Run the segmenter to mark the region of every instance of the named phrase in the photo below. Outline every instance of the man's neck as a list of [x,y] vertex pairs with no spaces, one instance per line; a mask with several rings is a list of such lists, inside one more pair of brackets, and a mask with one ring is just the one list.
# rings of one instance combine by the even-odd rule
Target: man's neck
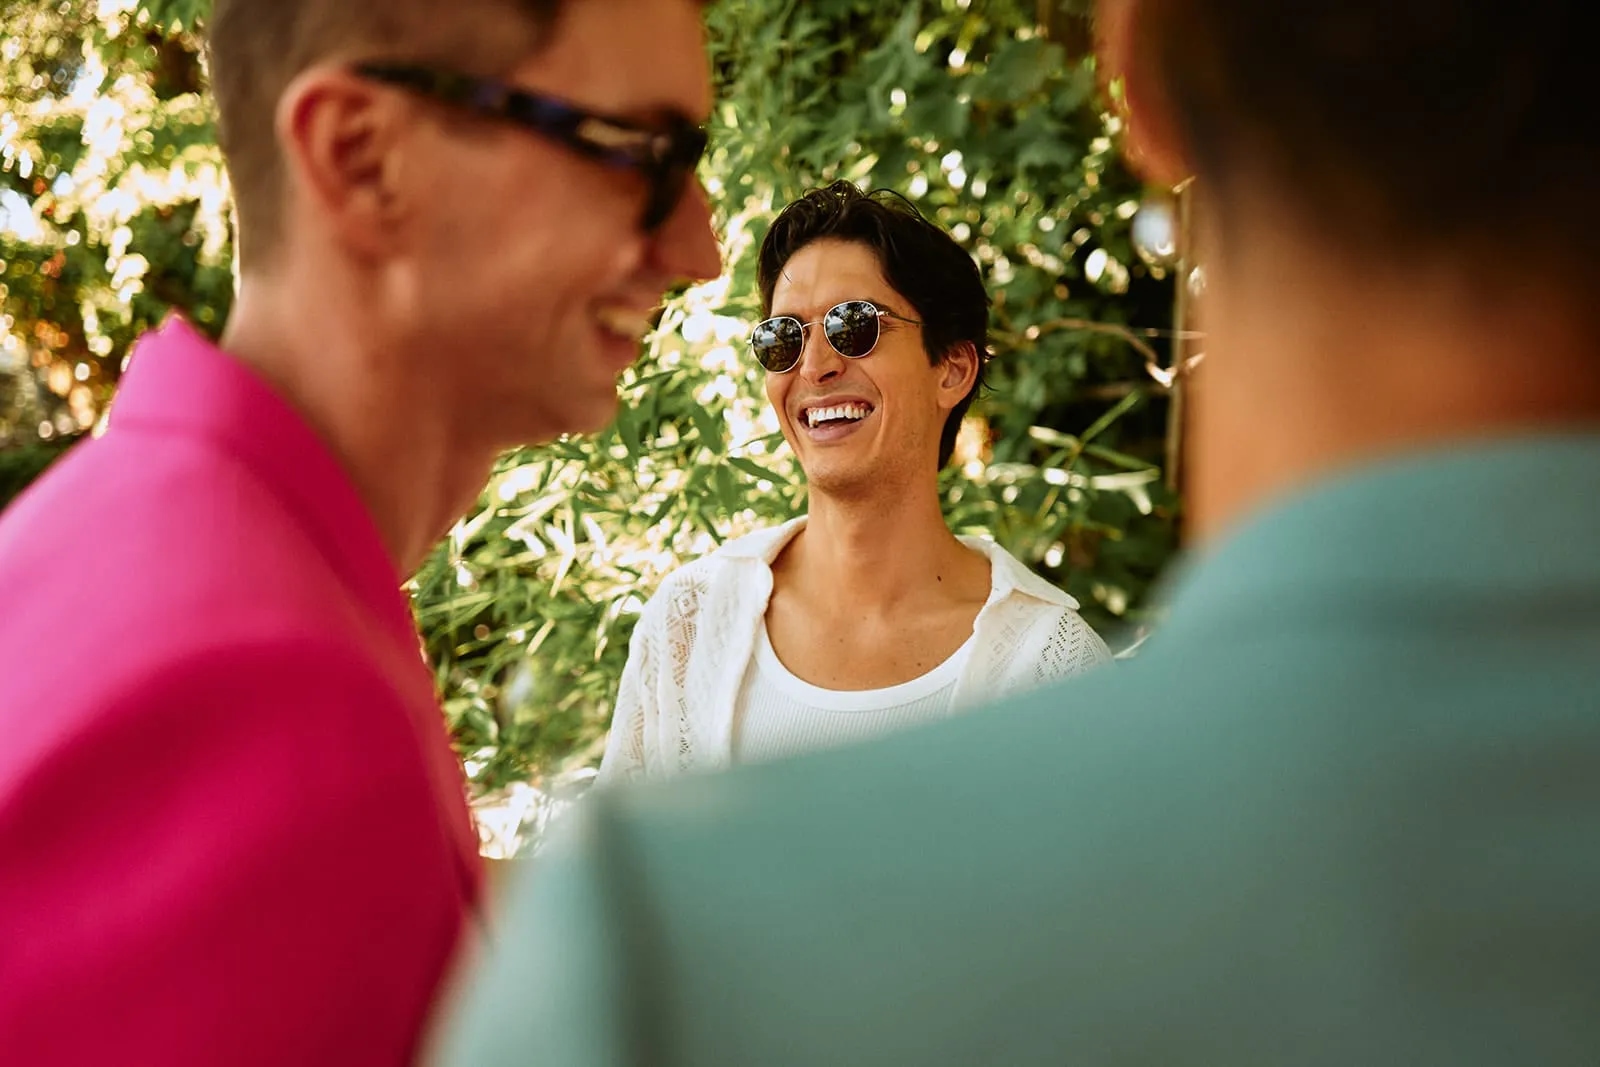
[[[463,449],[456,428],[440,416],[438,398],[408,382],[374,354],[385,350],[382,341],[355,318],[286,313],[291,306],[309,307],[312,303],[283,299],[269,288],[259,292],[245,281],[222,339],[222,348],[254,368],[307,420],[347,473],[370,512],[398,573],[409,576],[459,516],[471,507],[491,471],[495,456],[493,448]],[[322,307],[360,307],[359,301],[335,301],[324,295]]]
[[1580,426],[1600,427],[1600,356],[1571,304],[1534,285],[1515,291],[1512,283],[1486,284],[1461,276],[1458,259],[1432,270],[1424,260],[1354,265],[1320,260],[1314,245],[1266,238],[1242,244],[1249,254],[1213,259],[1204,307],[1207,359],[1191,381],[1187,500],[1191,529],[1203,540],[1214,536],[1279,495],[1341,469],[1413,450],[1446,447],[1453,442]]
[[806,528],[779,560],[776,580],[810,591],[834,591],[847,596],[852,611],[884,616],[923,600],[960,597],[987,586],[987,562],[960,543],[951,533],[940,510],[937,492],[930,485],[927,492],[895,498],[843,502],[814,492],[810,501]]

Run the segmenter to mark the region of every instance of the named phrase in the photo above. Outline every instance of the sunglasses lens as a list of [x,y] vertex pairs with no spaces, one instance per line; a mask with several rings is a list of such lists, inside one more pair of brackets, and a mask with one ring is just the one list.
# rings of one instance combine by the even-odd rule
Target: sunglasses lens
[[879,337],[879,315],[876,306],[867,301],[847,301],[833,308],[824,316],[823,325],[826,338],[836,351],[849,358],[861,358],[872,351]]
[[675,166],[659,172],[653,177],[649,197],[642,222],[642,228],[648,234],[657,230],[672,216],[684,194],[693,171],[692,167]]
[[651,181],[651,191],[642,226],[646,232],[654,232],[670,218],[681,200],[696,169],[708,146],[708,136],[705,130],[684,122],[675,128],[671,136],[671,141],[659,163],[645,169]]
[[757,325],[752,336],[751,345],[758,362],[769,372],[780,373],[790,370],[798,361],[803,347],[803,329],[799,321],[791,317],[777,317],[765,320]]

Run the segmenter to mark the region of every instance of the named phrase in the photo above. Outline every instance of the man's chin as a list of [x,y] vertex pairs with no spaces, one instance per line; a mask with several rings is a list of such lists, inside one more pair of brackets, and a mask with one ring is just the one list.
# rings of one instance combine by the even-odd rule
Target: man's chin
[[594,396],[581,399],[575,397],[572,404],[562,412],[561,427],[556,433],[550,435],[550,439],[565,435],[586,435],[598,433],[606,429],[614,422],[617,415],[619,403],[615,386],[607,393],[596,392]]
[[498,447],[503,450],[544,445],[562,437],[595,434],[609,427],[616,417],[619,402],[615,390],[609,394],[598,392],[586,397],[565,396],[566,403],[558,406],[547,403],[523,407],[521,418],[499,424],[503,432],[496,435]]
[[855,465],[837,464],[824,464],[811,471],[804,472],[809,493],[839,500],[855,500],[869,497],[877,490],[878,482],[869,469],[856,469]]

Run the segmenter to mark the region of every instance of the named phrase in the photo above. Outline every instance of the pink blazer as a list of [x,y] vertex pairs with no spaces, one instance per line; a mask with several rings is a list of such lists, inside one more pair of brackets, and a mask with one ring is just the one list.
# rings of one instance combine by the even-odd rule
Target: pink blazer
[[401,1064],[409,1059],[479,892],[480,868],[459,767],[450,749],[399,577],[349,479],[304,420],[247,368],[176,320],[139,342],[102,437],[78,446],[0,517],[0,1059],[15,1064]]

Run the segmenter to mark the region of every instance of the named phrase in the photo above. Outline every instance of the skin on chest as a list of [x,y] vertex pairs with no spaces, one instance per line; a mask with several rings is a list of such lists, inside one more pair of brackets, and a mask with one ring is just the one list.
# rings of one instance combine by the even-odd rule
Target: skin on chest
[[775,653],[784,666],[800,680],[823,688],[850,691],[884,688],[914,680],[945,662],[970,638],[982,600],[927,604],[910,607],[891,616],[872,617],[841,604],[836,611],[799,602],[799,598],[775,594],[766,614],[767,631]]

